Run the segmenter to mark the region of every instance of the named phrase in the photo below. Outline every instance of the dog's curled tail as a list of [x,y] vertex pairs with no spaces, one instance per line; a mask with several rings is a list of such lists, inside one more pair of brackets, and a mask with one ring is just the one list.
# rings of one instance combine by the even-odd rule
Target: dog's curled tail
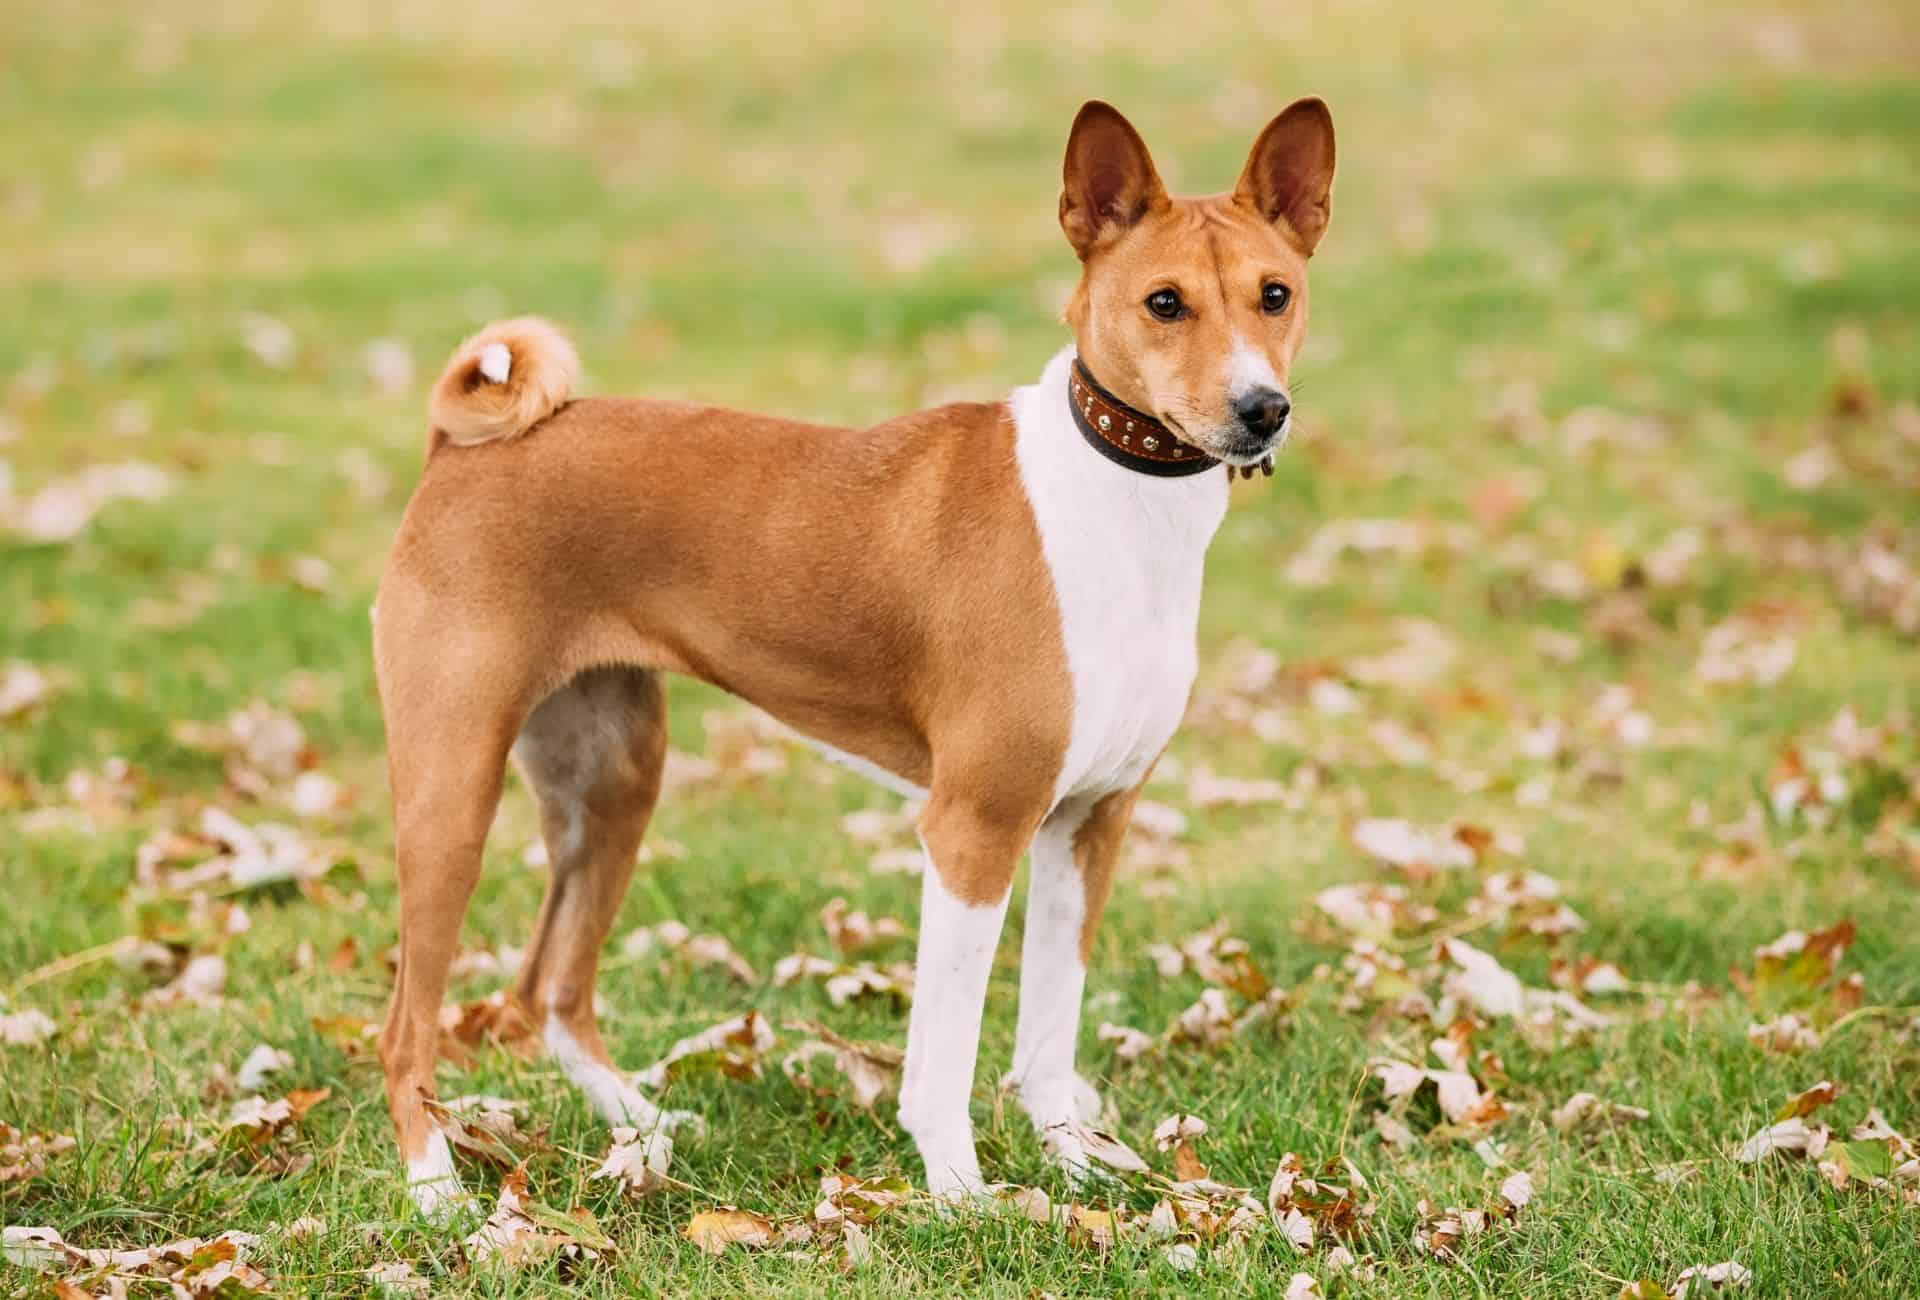
[[460,447],[519,436],[566,404],[578,375],[579,361],[572,345],[551,323],[536,317],[522,317],[493,323],[463,342],[456,350],[431,393],[429,409],[432,428],[428,451],[444,440]]

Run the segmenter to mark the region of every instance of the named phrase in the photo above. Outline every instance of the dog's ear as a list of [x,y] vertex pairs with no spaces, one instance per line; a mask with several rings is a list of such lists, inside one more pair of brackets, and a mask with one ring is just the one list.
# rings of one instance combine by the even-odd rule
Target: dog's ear
[[1323,237],[1330,215],[1330,191],[1335,171],[1335,138],[1331,114],[1323,100],[1313,97],[1298,99],[1274,118],[1257,138],[1234,193],[1235,201],[1253,208],[1270,222],[1284,223],[1296,237],[1309,256]]
[[1078,255],[1084,260],[1099,243],[1134,225],[1147,213],[1170,202],[1143,140],[1128,121],[1109,104],[1094,99],[1082,106],[1072,126],[1065,156],[1059,212],[1061,227]]

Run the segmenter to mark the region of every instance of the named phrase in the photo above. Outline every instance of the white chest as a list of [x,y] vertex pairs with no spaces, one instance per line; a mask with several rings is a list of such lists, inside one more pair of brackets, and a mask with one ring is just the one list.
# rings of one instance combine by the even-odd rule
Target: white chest
[[1016,391],[1012,401],[1022,479],[1033,509],[1053,583],[1072,683],[1073,715],[1070,744],[1055,794],[1102,793],[1135,785],[1172,736],[1184,711],[1197,666],[1196,633],[1205,551],[1226,509],[1228,487],[1224,471],[1171,480],[1142,476],[1109,462],[1085,446],[1066,408],[1066,377],[1071,351],[1056,356],[1038,385]]

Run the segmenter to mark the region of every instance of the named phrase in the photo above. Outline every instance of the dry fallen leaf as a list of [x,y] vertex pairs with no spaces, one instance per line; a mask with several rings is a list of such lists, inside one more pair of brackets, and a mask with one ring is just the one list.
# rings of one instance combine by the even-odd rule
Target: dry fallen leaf
[[910,933],[901,921],[892,917],[871,918],[864,910],[852,910],[844,897],[835,897],[822,908],[819,919],[831,942],[841,953],[849,955],[893,941],[910,937]]
[[32,1007],[12,1012],[4,1011],[5,1002],[0,1001],[0,1045],[12,1047],[21,1046],[35,1046],[49,1040],[58,1031],[55,1022],[43,1012]]
[[772,1028],[757,1011],[749,1010],[741,1015],[681,1040],[672,1046],[663,1058],[637,1076],[642,1085],[657,1092],[674,1079],[700,1073],[716,1072],[734,1079],[760,1078],[762,1069],[761,1058],[774,1046],[775,1036]]
[[827,1091],[812,1084],[808,1068],[810,1060],[822,1055],[830,1056],[850,1086],[855,1104],[870,1111],[881,1098],[898,1089],[904,1062],[904,1053],[892,1045],[849,1041],[822,1024],[803,1022],[788,1022],[787,1028],[814,1036],[801,1044],[782,1061],[782,1070],[790,1079],[816,1092]]
[[0,1186],[16,1182],[24,1182],[44,1174],[49,1160],[76,1149],[78,1142],[71,1136],[26,1133],[4,1122],[0,1122]]
[[729,1246],[738,1245],[748,1248],[764,1248],[773,1244],[776,1239],[775,1223],[764,1216],[735,1207],[724,1206],[697,1214],[682,1230],[682,1235],[707,1254],[717,1256],[724,1254]]
[[714,933],[695,935],[683,924],[675,920],[664,920],[652,926],[639,928],[626,935],[621,944],[622,955],[640,960],[658,953],[670,955],[695,966],[721,966],[743,984],[758,983],[758,974],[725,937]]
[[1621,1123],[1642,1121],[1650,1117],[1650,1111],[1636,1106],[1606,1102],[1592,1093],[1581,1092],[1575,1094],[1552,1112],[1552,1122],[1555,1128],[1565,1131],[1594,1130]]
[[525,1169],[516,1167],[504,1177],[494,1209],[485,1222],[460,1243],[475,1264],[495,1261],[513,1269],[523,1267],[559,1253],[571,1257],[597,1258],[600,1253],[613,1250],[615,1244],[604,1234],[594,1216],[583,1207],[564,1212],[529,1199]]
[[631,1198],[643,1198],[664,1187],[677,1185],[668,1175],[674,1145],[669,1134],[659,1128],[644,1135],[634,1128],[623,1126],[614,1128],[611,1133],[612,1144],[602,1164],[590,1177],[618,1180]]
[[290,1053],[261,1043],[246,1057],[233,1079],[234,1087],[241,1093],[257,1093],[264,1087],[269,1076],[293,1068],[294,1060]]

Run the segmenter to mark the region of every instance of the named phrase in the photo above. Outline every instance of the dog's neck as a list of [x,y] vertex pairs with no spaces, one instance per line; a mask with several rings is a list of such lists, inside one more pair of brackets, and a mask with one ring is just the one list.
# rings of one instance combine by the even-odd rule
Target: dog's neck
[[1052,357],[1038,383],[1015,390],[1009,402],[1017,427],[1022,472],[1030,496],[1044,496],[1056,502],[1070,501],[1085,527],[1107,538],[1110,544],[1199,561],[1224,516],[1229,496],[1229,476],[1219,471],[1176,477],[1150,476],[1125,467],[1095,450],[1076,426],[1070,401],[1076,350],[1069,346]]
[[1106,458],[1132,471],[1156,477],[1185,477],[1217,467],[1221,462],[1180,438],[1175,431],[1154,416],[1128,405],[1103,386],[1076,354],[1068,382],[1069,410],[1074,422],[1089,445]]

